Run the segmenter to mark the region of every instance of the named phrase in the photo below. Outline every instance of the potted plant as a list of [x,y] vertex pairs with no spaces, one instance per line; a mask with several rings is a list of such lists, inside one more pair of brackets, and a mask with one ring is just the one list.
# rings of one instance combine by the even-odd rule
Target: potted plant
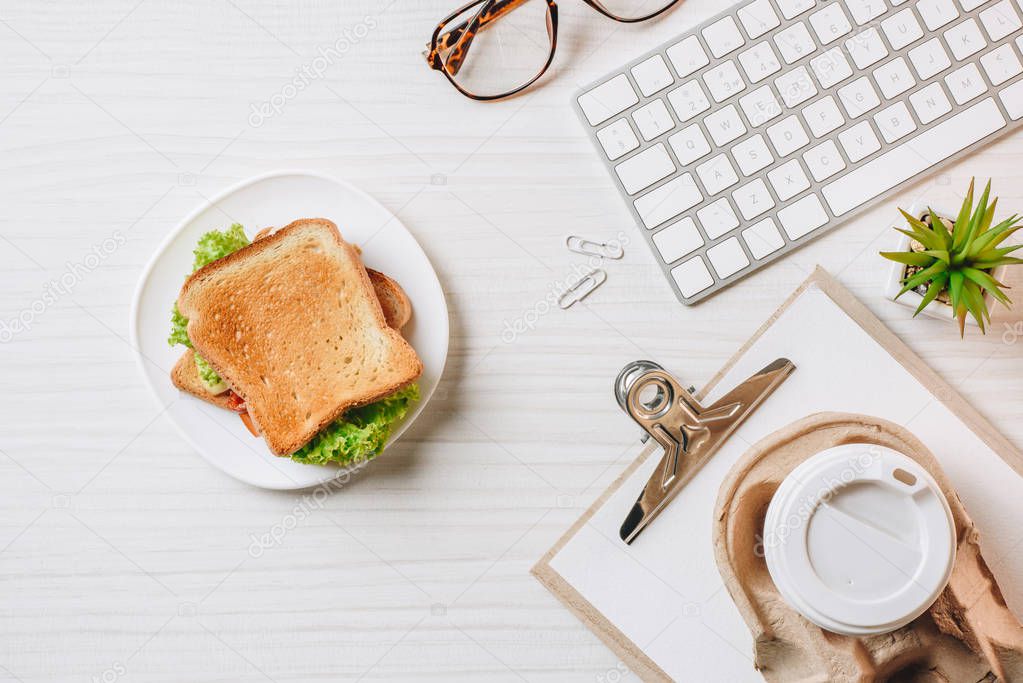
[[1008,255],[1023,245],[1002,245],[1006,240],[1023,226],[1019,224],[1023,217],[1014,215],[992,226],[997,198],[989,202],[990,180],[974,208],[974,184],[973,180],[957,215],[953,218],[930,209],[911,212],[899,210],[908,223],[908,229],[896,228],[904,237],[899,251],[881,252],[881,256],[898,264],[894,271],[898,289],[890,296],[894,301],[907,294],[915,304],[914,316],[923,311],[958,320],[962,337],[968,314],[983,333],[991,322],[990,309],[995,301],[1007,306],[1012,303],[1002,289],[1008,289],[998,278],[1006,268],[1023,263],[1023,259]]

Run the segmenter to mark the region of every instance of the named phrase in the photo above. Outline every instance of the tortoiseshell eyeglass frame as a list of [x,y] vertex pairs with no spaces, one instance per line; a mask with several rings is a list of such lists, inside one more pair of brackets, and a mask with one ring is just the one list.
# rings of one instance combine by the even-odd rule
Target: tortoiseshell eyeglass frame
[[[553,61],[557,45],[558,9],[555,0],[534,0],[547,2],[547,30],[550,43],[550,52],[544,65],[532,78],[514,89],[494,95],[480,95],[467,90],[460,85],[455,78],[465,59],[469,48],[478,32],[492,22],[530,0],[474,0],[453,12],[439,23],[424,54],[428,64],[432,69],[441,71],[452,85],[465,96],[478,101],[492,101],[512,96],[529,87],[547,71]],[[624,23],[635,23],[652,19],[673,7],[680,0],[671,0],[653,12],[639,17],[621,17],[610,11],[597,0],[582,0],[588,5],[609,18]],[[451,21],[477,7],[479,8],[471,17],[453,26],[447,26]],[[446,59],[440,55],[447,51]]]

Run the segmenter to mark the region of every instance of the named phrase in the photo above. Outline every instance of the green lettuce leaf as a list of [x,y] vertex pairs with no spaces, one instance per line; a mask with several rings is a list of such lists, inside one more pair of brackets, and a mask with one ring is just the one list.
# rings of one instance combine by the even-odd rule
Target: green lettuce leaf
[[242,225],[236,223],[226,230],[220,231],[216,230],[205,233],[200,239],[194,253],[194,258],[193,272],[210,263],[226,256],[250,244],[250,240],[246,236]]
[[183,345],[189,348],[194,348],[187,335],[187,325],[188,321],[179,311],[175,302],[172,307],[171,322],[171,331],[168,340],[168,345],[173,346],[179,344]]
[[210,393],[217,394],[224,392],[228,388],[226,384],[210,364],[197,353],[194,353],[194,359],[200,378]]
[[372,459],[382,451],[395,423],[404,417],[413,403],[419,400],[419,390],[417,384],[413,384],[377,402],[349,410],[341,417],[326,427],[307,444],[290,457],[297,462],[321,465],[331,463],[347,465]]

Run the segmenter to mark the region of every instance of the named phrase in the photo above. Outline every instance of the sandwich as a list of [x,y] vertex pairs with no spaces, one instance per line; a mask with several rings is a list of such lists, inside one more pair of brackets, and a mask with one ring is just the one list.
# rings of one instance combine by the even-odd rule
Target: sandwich
[[189,347],[172,369],[171,380],[179,389],[219,407],[238,413],[252,433],[262,436],[273,453],[304,463],[346,465],[373,458],[383,450],[394,424],[402,419],[419,396],[416,381],[422,372],[422,362],[400,332],[413,313],[409,299],[398,283],[384,274],[364,268],[358,248],[344,241],[334,223],[323,219],[303,219],[275,231],[264,230],[250,243],[241,225],[203,235],[195,251],[194,271],[187,279],[173,308],[170,343]]

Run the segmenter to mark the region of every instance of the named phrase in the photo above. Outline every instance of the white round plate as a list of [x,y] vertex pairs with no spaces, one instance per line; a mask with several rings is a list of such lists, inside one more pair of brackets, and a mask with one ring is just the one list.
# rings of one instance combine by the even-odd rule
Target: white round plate
[[421,399],[392,433],[389,444],[393,444],[424,408],[438,383],[446,361],[449,337],[449,321],[445,298],[434,269],[414,237],[393,214],[364,192],[340,180],[309,172],[283,171],[253,178],[234,186],[188,216],[159,247],[142,275],[133,301],[129,331],[142,373],[161,406],[167,406],[167,414],[185,438],[209,463],[237,479],[261,488],[294,490],[322,484],[345,473],[344,467],[301,464],[272,454],[262,439],[251,436],[237,415],[180,392],[170,381],[169,371],[185,349],[167,344],[172,306],[193,263],[193,250],[202,233],[241,222],[250,237],[266,226],[281,227],[299,218],[320,217],[336,222],[344,239],[362,248],[364,264],[398,280],[412,302],[414,316],[402,332],[423,361],[424,371],[419,381]]

